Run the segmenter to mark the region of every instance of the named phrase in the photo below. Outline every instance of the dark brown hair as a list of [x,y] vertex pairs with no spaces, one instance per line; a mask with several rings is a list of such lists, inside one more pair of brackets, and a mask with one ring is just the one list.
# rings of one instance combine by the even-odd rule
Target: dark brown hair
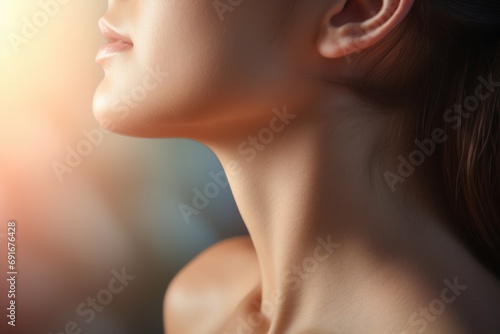
[[448,139],[437,147],[429,162],[437,181],[436,188],[451,217],[455,222],[453,228],[480,260],[500,278],[500,86],[496,86],[500,80],[500,2],[493,0],[416,0],[405,21],[385,40],[360,55],[356,62],[360,64],[358,76],[353,78],[349,85],[364,96],[386,105],[403,104],[411,107],[413,113],[407,116],[413,126],[411,137],[421,139],[430,138],[433,130],[442,128]]

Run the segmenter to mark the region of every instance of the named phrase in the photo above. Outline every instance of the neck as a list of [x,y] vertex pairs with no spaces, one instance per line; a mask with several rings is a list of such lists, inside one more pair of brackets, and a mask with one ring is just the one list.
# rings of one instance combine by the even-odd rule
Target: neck
[[[373,176],[381,173],[372,173],[373,153],[383,141],[388,129],[395,126],[393,117],[367,118],[366,112],[343,107],[357,105],[346,96],[327,108],[319,108],[314,112],[281,108],[268,116],[257,130],[225,141],[223,145],[210,145],[220,160],[227,174],[237,205],[250,233],[260,265],[262,279],[261,292],[261,310],[267,316],[272,333],[288,331],[295,313],[307,314],[313,319],[326,307],[340,325],[345,326],[362,312],[373,315],[373,308],[377,303],[391,304],[389,292],[394,298],[394,305],[379,305],[393,317],[397,310],[404,317],[415,311],[410,306],[403,308],[401,296],[410,300],[427,293],[410,294],[406,284],[427,282],[429,271],[421,271],[415,259],[433,255],[433,250],[443,248],[443,242],[455,246],[455,241],[444,232],[441,213],[420,198],[405,199],[405,207],[397,196],[389,191],[382,177]],[[439,274],[433,278],[440,285],[445,277]],[[374,284],[381,289],[363,295]],[[435,239],[429,242],[429,234]],[[348,305],[360,305],[357,309]]]

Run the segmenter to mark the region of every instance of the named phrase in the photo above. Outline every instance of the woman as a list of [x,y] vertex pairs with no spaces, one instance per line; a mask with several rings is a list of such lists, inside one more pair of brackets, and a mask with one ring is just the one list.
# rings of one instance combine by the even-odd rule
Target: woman
[[493,0],[274,0],[166,1],[112,0],[99,26],[111,43],[101,48],[97,60],[106,74],[95,95],[94,114],[101,125],[117,133],[140,137],[178,137],[196,140],[208,146],[221,161],[251,238],[234,238],[211,247],[186,266],[170,284],[165,300],[165,326],[168,334],[241,333],[500,333],[500,207],[500,137],[500,53],[499,49],[500,5]]

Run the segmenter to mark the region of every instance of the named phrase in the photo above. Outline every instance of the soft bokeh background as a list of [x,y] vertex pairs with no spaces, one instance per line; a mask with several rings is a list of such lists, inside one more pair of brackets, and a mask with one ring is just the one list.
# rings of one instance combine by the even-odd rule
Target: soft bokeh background
[[[151,140],[131,138],[106,133],[101,144],[93,147],[91,153],[70,173],[65,173],[60,183],[54,171],[54,162],[65,163],[68,147],[75,150],[85,137],[82,131],[99,129],[91,110],[93,91],[104,74],[94,62],[97,47],[104,42],[96,26],[98,18],[106,11],[107,3],[103,0],[66,0],[54,15],[16,48],[13,42],[14,34],[21,37],[26,20],[43,19],[41,3],[49,3],[55,0],[0,0],[0,303],[0,332],[30,334],[63,333],[66,322],[75,321],[86,334],[150,334],[163,333],[162,316],[163,295],[170,279],[185,263],[205,248],[221,239],[246,233],[228,188],[222,190],[198,216],[194,216],[188,225],[178,209],[180,203],[192,204],[194,187],[201,189],[210,182],[209,171],[218,172],[222,170],[215,157],[204,147],[196,143],[180,140]],[[112,269],[124,269],[136,278],[119,294],[88,324],[76,312],[77,306],[106,287],[112,276]],[[8,220],[17,220],[17,327],[6,326],[7,303],[6,274],[7,270],[6,237]]]

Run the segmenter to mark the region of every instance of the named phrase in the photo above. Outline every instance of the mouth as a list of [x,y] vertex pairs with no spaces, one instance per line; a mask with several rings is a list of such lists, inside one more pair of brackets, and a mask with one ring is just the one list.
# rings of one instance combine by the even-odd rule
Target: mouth
[[110,57],[118,54],[130,49],[133,48],[133,42],[128,36],[121,34],[115,30],[102,18],[97,22],[101,33],[108,42],[100,47],[97,54],[96,58],[96,62],[99,63],[103,60]]

